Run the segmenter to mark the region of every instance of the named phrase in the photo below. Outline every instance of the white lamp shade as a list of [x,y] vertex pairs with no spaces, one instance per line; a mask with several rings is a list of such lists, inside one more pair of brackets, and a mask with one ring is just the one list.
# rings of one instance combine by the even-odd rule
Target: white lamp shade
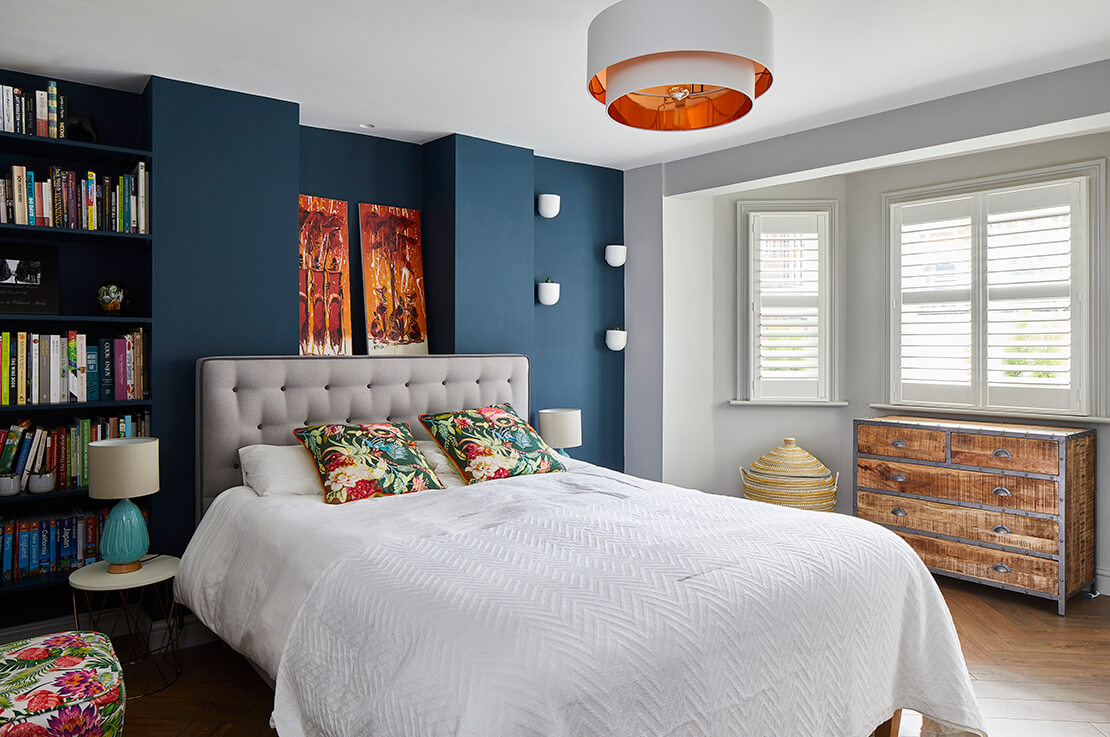
[[541,217],[549,219],[557,216],[560,212],[561,198],[559,194],[539,194],[537,197],[537,210]]
[[90,442],[89,447],[89,497],[99,499],[119,499],[140,497],[152,494],[159,490],[159,442],[157,438],[122,438]]
[[624,265],[626,261],[627,249],[626,245],[614,244],[610,244],[605,246],[604,254],[605,260],[607,264],[613,267],[619,267]]
[[538,431],[543,440],[554,448],[567,448],[582,446],[581,425],[581,410],[576,408],[552,408],[538,410],[539,427]]

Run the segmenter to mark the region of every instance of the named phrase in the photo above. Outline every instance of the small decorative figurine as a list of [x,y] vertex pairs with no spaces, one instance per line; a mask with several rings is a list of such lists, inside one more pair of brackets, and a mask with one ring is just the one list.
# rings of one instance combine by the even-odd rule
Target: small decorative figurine
[[111,315],[125,315],[129,313],[131,305],[131,294],[129,288],[121,282],[115,281],[108,281],[99,287],[97,293],[97,302],[104,313]]

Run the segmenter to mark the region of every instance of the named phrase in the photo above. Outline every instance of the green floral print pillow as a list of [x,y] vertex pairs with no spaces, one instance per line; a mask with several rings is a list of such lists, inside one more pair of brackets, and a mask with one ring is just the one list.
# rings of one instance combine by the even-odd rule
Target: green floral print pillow
[[459,470],[468,484],[509,477],[566,470],[557,453],[549,447],[533,428],[517,414],[508,403],[448,413],[428,414],[419,416],[421,422]]
[[403,423],[387,422],[363,425],[330,424],[296,429],[294,434],[313,456],[324,488],[324,501],[332,505],[367,498],[445,488],[416,445],[408,426]]

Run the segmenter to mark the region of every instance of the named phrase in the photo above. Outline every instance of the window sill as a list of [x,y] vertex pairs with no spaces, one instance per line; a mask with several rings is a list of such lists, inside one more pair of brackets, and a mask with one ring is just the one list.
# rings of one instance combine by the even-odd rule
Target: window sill
[[993,410],[965,409],[911,405],[900,405],[880,403],[869,403],[870,409],[886,410],[913,413],[923,413],[937,415],[955,415],[1002,419],[1024,419],[1045,422],[1056,422],[1098,424],[1110,424],[1110,417],[1067,415],[1048,413],[1022,412],[1008,412]]
[[769,407],[848,407],[850,402],[844,401],[820,400],[801,400],[797,401],[783,400],[748,400],[732,399],[727,403],[731,406],[758,407],[762,406]]

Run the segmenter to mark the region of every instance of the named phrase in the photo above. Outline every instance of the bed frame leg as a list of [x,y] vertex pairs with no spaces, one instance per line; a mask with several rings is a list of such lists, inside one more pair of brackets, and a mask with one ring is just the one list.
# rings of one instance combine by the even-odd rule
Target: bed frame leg
[[872,737],[898,737],[900,725],[901,713],[901,709],[895,711],[892,717],[878,727],[873,733]]

